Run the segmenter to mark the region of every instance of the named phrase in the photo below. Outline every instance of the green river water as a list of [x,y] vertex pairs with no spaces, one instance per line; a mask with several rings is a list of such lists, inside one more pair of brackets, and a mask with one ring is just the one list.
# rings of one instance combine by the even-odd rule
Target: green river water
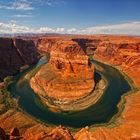
[[104,123],[109,122],[109,121],[118,111],[117,105],[121,99],[121,96],[125,93],[129,92],[133,89],[132,88],[130,84],[124,77],[120,71],[113,67],[99,62],[92,59],[92,63],[96,66],[96,72],[100,74],[105,80],[107,82],[107,86],[102,96],[95,104],[84,110],[78,112],[64,113],[56,113],[51,111],[44,105],[42,103],[38,96],[37,96],[31,88],[29,84],[29,78],[27,81],[27,77],[26,75],[30,73],[33,70],[39,67],[46,62],[45,61],[41,59],[36,65],[26,70],[25,70],[15,77],[13,83],[9,85],[8,89],[13,96],[14,97],[19,98],[19,104],[20,108],[28,114],[41,121],[47,124],[62,125],[75,128],[78,128],[91,125]]

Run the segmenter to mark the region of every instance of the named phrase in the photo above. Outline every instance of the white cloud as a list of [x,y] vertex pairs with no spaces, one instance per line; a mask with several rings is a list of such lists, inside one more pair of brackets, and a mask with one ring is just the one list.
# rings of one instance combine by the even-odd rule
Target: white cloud
[[90,27],[85,29],[81,31],[81,33],[88,34],[125,34],[136,35],[140,35],[140,21],[135,21],[137,22],[133,22],[118,24],[110,25],[98,26]]
[[19,14],[11,16],[13,17],[22,18],[26,18],[33,17],[33,15],[29,14]]
[[15,10],[27,11],[28,10],[33,10],[34,8],[32,5],[32,3],[26,0],[14,0],[14,1],[7,3],[0,3],[0,9]]
[[64,33],[65,29],[66,28],[60,28],[58,27],[55,31],[55,32],[60,33]]
[[3,0],[1,0],[0,3],[0,9],[13,10],[18,10],[22,11],[33,10],[35,9],[35,5],[43,5],[52,6],[64,4],[67,3],[63,0],[13,0],[10,2],[6,2]]
[[55,30],[51,28],[47,27],[42,27],[37,30],[35,31],[39,33],[44,33],[49,32],[50,33],[55,32]]
[[12,23],[0,23],[0,33],[24,33],[35,32],[33,30],[28,27],[24,26],[16,25],[18,24],[14,23],[10,22]]
[[76,33],[77,29],[75,28],[70,28],[72,29],[67,29],[67,33],[72,34],[72,33]]
[[62,5],[66,4],[66,1],[64,0],[32,0],[35,2],[41,5],[55,6],[56,5]]
[[58,28],[60,27],[55,28],[45,27],[40,27],[38,30],[37,28],[35,32],[40,33],[64,33],[65,29],[66,28]]
[[0,22],[0,33],[59,33],[76,34],[121,34],[136,35],[140,35],[140,21],[126,23],[110,25],[98,26],[91,27],[84,29],[78,29],[74,28],[66,29],[62,27],[51,28],[47,26],[38,28],[30,28],[26,26],[22,26],[17,24],[16,21],[12,21],[9,23],[4,23]]

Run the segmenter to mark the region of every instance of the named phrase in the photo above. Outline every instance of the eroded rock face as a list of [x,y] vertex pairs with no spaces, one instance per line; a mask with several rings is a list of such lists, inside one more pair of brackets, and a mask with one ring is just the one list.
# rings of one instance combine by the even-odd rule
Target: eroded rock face
[[122,65],[127,68],[138,64],[139,62],[140,64],[140,53],[139,49],[140,47],[140,43],[130,43],[132,42],[128,43],[119,43],[119,42],[114,44],[114,43],[101,42],[103,43],[99,45],[95,52],[95,57],[98,59],[104,60],[109,62],[114,65]]
[[20,135],[19,130],[18,128],[12,128],[10,132],[10,140],[15,140],[13,139],[17,140],[20,140],[21,139]]
[[89,55],[94,54],[94,52],[97,48],[99,44],[101,41],[98,37],[97,39],[92,38],[88,39],[89,38],[76,38],[72,40],[75,41],[81,46],[81,47],[84,51],[85,53]]
[[51,38],[40,38],[37,42],[37,47],[40,52],[49,53],[51,52],[52,47],[59,39],[60,38],[55,38],[51,37],[53,38],[49,37]]
[[64,77],[72,77],[72,76],[81,78],[92,79],[93,77],[93,66],[91,65],[87,55],[86,56],[83,50],[76,42],[72,41],[58,41],[54,47],[53,45],[53,48],[50,54],[51,54],[51,57],[49,62],[53,70],[58,72]]
[[[53,47],[51,51],[51,57],[49,63],[41,68],[39,71],[31,81],[31,85],[35,92],[44,96],[48,96],[59,100],[72,100],[81,98],[87,95],[93,90],[94,86],[94,68],[91,64],[88,57],[84,52],[82,48],[76,42],[72,41],[63,41],[61,40],[56,43]],[[45,92],[45,93],[39,91],[37,87],[41,87]]]
[[53,130],[52,131],[49,135],[49,137],[50,137],[54,140],[74,140],[73,136],[71,134],[70,130],[67,128],[60,126],[58,127],[57,127]]
[[94,140],[94,136],[92,134],[88,129],[88,127],[84,128],[83,128],[78,132],[74,135],[75,140]]
[[36,62],[39,58],[39,54],[38,54],[34,44],[33,41],[28,40],[16,39],[4,38],[0,38],[0,80],[1,80],[7,76],[10,76],[17,73],[20,69],[20,67],[21,67],[25,65],[30,65]]

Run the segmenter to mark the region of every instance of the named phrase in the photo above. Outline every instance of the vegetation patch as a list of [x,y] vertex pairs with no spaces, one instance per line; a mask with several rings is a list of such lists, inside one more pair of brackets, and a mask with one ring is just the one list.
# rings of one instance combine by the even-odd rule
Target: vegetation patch
[[18,104],[17,101],[18,103],[17,99],[13,98],[9,91],[7,91],[7,87],[12,81],[12,77],[6,77],[4,80],[4,82],[0,83],[0,115],[4,113],[10,109],[11,108],[18,109]]

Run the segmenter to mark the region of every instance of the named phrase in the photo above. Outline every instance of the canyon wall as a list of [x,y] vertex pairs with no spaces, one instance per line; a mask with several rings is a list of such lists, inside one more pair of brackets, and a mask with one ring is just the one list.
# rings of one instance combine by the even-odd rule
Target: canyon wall
[[39,53],[38,53],[35,45],[33,41],[29,40],[16,39],[6,38],[0,38],[0,80],[2,80],[7,76],[9,76],[17,73],[20,69],[20,67],[27,65],[29,65],[33,64],[37,62],[39,58]]
[[40,39],[38,42],[37,48],[41,51],[50,53],[52,49],[52,45],[54,45],[58,40],[72,39],[73,41],[78,43],[86,54],[89,55],[94,55],[94,58],[103,61],[101,60],[105,60],[114,65],[123,65],[123,67],[129,68],[130,66],[137,65],[137,63],[140,63],[140,41],[138,37],[120,36],[115,36],[107,35],[109,36],[103,35],[99,35],[95,36],[85,36],[77,37],[77,36],[61,38],[60,37],[50,38],[48,37]]
[[51,37],[47,37],[45,38],[46,37],[38,39],[37,43],[37,47],[38,51],[48,53],[50,53],[52,46],[61,38]]
[[136,65],[140,64],[140,41],[137,41],[129,40],[129,42],[127,41],[124,42],[120,41],[114,42],[108,41],[104,41],[100,42],[100,43],[94,53],[94,58],[102,61],[106,61],[113,65],[119,66],[117,65],[123,65],[121,66],[127,69],[127,68],[132,67]]

